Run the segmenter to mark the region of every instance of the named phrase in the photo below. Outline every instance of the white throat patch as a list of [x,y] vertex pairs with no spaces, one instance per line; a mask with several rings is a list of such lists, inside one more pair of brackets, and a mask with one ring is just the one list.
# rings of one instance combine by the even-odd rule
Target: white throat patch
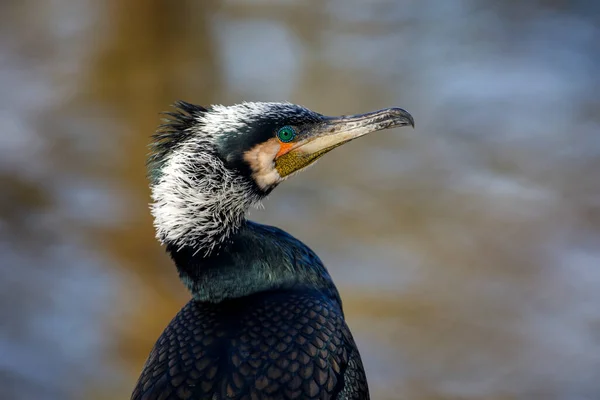
[[257,145],[245,153],[244,156],[245,161],[249,164],[252,170],[252,176],[256,183],[261,189],[266,190],[276,185],[286,178],[281,177],[275,166],[274,160],[280,148],[280,143],[274,138]]

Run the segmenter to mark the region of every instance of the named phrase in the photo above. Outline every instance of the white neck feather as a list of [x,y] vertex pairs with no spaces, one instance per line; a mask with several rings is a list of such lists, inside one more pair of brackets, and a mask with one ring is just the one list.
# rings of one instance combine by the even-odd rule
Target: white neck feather
[[163,166],[159,180],[151,187],[153,202],[151,208],[157,237],[163,244],[168,243],[179,247],[190,246],[208,255],[235,232],[243,222],[245,214],[248,208],[259,203],[259,197],[252,195],[249,183],[229,172],[220,159],[206,151],[209,142],[197,136],[171,152],[167,157]]

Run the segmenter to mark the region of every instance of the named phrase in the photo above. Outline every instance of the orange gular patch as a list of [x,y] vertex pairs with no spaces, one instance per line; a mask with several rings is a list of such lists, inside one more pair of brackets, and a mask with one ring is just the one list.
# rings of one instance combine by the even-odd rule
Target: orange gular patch
[[277,140],[277,141],[280,145],[280,148],[275,158],[277,158],[289,152],[293,146],[294,143],[292,142],[288,143],[284,143]]

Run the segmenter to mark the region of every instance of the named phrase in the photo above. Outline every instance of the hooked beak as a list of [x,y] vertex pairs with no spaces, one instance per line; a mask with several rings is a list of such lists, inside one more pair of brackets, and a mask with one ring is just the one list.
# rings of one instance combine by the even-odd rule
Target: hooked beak
[[335,117],[326,117],[323,123],[316,126],[303,138],[287,149],[275,159],[275,164],[280,176],[284,177],[309,165],[328,152],[341,145],[365,135],[376,131],[411,125],[414,129],[415,124],[413,118],[406,110],[399,108],[388,108],[364,114]]

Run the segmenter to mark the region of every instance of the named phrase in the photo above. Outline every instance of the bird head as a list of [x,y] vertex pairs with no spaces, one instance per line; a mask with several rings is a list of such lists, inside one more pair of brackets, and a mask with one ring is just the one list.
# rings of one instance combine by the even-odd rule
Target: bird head
[[[375,131],[410,125],[414,127],[414,120],[408,112],[399,108],[389,108],[358,115],[334,117],[325,116],[300,106],[288,103],[245,103],[229,106],[215,106],[205,108],[178,101],[175,112],[167,113],[168,119],[155,136],[149,163],[154,203],[153,210],[159,238],[163,241],[187,242],[186,236],[198,239],[198,233],[215,232],[228,223],[241,219],[248,207],[268,194],[280,183],[295,173],[301,171],[338,146]],[[201,220],[208,214],[219,218]]]

